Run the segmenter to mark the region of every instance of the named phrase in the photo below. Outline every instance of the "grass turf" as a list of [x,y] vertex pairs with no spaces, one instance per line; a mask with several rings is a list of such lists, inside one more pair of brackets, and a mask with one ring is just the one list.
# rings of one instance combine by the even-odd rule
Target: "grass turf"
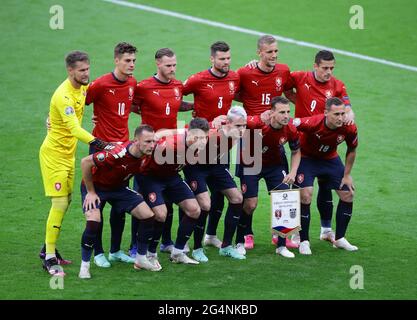
[[[415,299],[417,295],[415,268],[417,261],[415,223],[416,203],[414,199],[417,189],[412,177],[416,172],[416,144],[412,141],[415,134],[417,91],[415,86],[417,73],[337,55],[336,76],[346,83],[356,115],[360,136],[360,145],[353,175],[356,186],[354,212],[348,233],[349,240],[361,248],[358,252],[350,253],[335,249],[317,239],[319,231],[318,215],[314,206],[311,230],[313,256],[287,260],[276,256],[270,243],[269,224],[269,201],[264,185],[260,189],[260,201],[254,221],[256,247],[243,262],[219,257],[215,249],[208,248],[209,264],[195,266],[172,265],[165,254],[161,254],[162,273],[135,272],[131,266],[118,264],[107,270],[92,267],[93,279],[84,282],[77,278],[80,259],[79,244],[84,225],[78,189],[80,174],[78,165],[73,202],[65,218],[58,248],[75,263],[66,268],[65,290],[50,290],[48,277],[41,269],[37,254],[43,239],[49,201],[44,198],[38,160],[38,150],[45,135],[44,123],[51,95],[66,76],[63,61],[65,53],[73,49],[83,49],[91,55],[92,79],[113,69],[112,50],[116,42],[132,41],[140,49],[135,74],[138,80],[149,77],[155,70],[153,55],[159,47],[173,47],[178,57],[178,78],[183,80],[189,75],[208,67],[209,44],[221,38],[232,46],[234,70],[255,57],[256,37],[118,6],[100,1],[61,1],[65,11],[65,29],[53,31],[49,27],[49,9],[53,1],[16,1],[6,0],[0,13],[2,67],[0,93],[2,112],[0,127],[1,232],[0,237],[1,254],[0,299]],[[306,1],[292,3],[269,1],[261,7],[253,2],[235,0],[226,2],[214,1],[209,5],[202,1],[140,1],[143,3],[204,18],[330,46],[417,66],[415,30],[417,24],[413,16],[417,6],[414,2],[363,1],[365,12],[365,30],[348,29],[350,1],[325,1],[313,5]],[[280,42],[280,60],[295,70],[311,68],[316,50]],[[349,286],[351,265],[361,265],[364,269],[364,290],[352,290]],[[103,242],[108,249],[109,240],[108,212],[107,210]],[[83,127],[90,129],[91,108],[87,106]],[[77,154],[77,165],[81,156],[87,154],[87,147],[80,142]],[[126,223],[123,249],[128,247],[130,223]],[[133,115],[130,120],[131,130],[138,124],[138,117]],[[183,119],[189,119],[190,114],[182,114]]]

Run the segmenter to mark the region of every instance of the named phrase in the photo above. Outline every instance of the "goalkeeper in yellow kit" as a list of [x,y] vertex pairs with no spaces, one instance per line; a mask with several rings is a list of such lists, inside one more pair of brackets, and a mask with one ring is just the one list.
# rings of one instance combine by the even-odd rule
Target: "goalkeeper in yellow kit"
[[46,196],[50,197],[52,203],[46,226],[46,232],[45,245],[41,252],[40,256],[43,261],[43,268],[52,275],[61,276],[65,275],[57,265],[71,262],[63,259],[56,250],[56,243],[59,236],[64,215],[71,201],[74,180],[75,154],[78,140],[94,146],[99,149],[113,149],[115,145],[97,139],[84,129],[81,126],[85,103],[86,92],[89,79],[90,67],[89,58],[86,53],[78,51],[69,52],[65,59],[68,77],[56,90],[51,98],[49,114],[50,127],[39,153],[42,177]]

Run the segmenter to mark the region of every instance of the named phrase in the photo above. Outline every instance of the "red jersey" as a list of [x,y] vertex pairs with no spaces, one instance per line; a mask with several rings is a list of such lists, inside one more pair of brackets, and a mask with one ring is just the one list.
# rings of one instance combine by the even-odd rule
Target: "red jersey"
[[226,115],[230,108],[236,92],[238,92],[240,86],[238,73],[230,70],[224,77],[219,77],[213,74],[210,69],[209,69],[190,76],[184,83],[184,89],[183,94],[186,95],[193,93],[194,97],[194,113],[195,117],[200,117],[211,121],[216,117],[222,115]]
[[356,148],[358,144],[357,125],[344,125],[341,127],[335,129],[331,129],[326,126],[324,113],[316,116],[301,118],[294,118],[293,123],[297,128],[297,130],[303,132],[300,139],[302,156],[311,158],[322,159],[332,159],[338,157],[337,146],[345,140],[348,148]]
[[248,115],[259,115],[263,112],[270,109],[270,103],[272,98],[276,96],[281,96],[283,92],[291,88],[289,80],[290,78],[290,71],[288,66],[284,64],[276,64],[274,68],[271,72],[265,72],[258,68],[251,68],[247,66],[238,69],[237,72],[240,76],[240,97],[243,103],[243,105]]
[[[254,151],[254,144],[255,140],[251,139],[248,147],[250,148],[249,155],[252,156],[262,156],[262,166],[268,166],[286,164],[285,154],[283,148],[287,141],[291,150],[298,150],[300,147],[300,139],[299,134],[295,126],[291,123],[279,129],[276,129],[269,125],[265,125],[263,121],[261,121],[260,116],[249,116],[247,120],[247,129],[253,130],[258,129],[262,140],[262,150],[260,154]],[[252,165],[250,164],[246,164],[242,158],[242,152],[246,151],[242,149],[241,156],[242,165]]]
[[144,165],[142,172],[143,175],[156,176],[154,177],[162,178],[175,175],[187,164],[190,156],[197,162],[197,157],[187,154],[188,148],[186,145],[186,132],[183,134],[177,134],[164,137],[158,141],[152,155],[147,158],[149,158]]
[[130,113],[132,103],[136,84],[136,78],[130,77],[125,81],[121,81],[116,78],[113,73],[108,73],[98,78],[91,83],[87,89],[86,104],[94,103],[94,107],[93,111],[97,122],[94,127],[92,133],[96,137],[107,141],[118,142],[125,142],[129,140],[128,118]]
[[106,190],[110,190],[117,189],[124,186],[128,186],[128,181],[132,176],[140,173],[146,160],[145,156],[137,158],[130,154],[128,150],[129,147],[132,142],[128,141],[122,145],[127,149],[126,155],[121,158],[115,158],[111,152],[101,151],[93,154],[93,160],[96,165],[92,168],[93,182],[96,187]]
[[167,83],[165,83],[152,76],[138,83],[135,91],[134,104],[139,106],[141,112],[142,124],[147,124],[153,127],[155,131],[162,129],[177,129],[177,117],[182,101],[183,86],[181,81],[174,79]]
[[328,82],[321,82],[317,81],[312,71],[307,72],[303,71],[291,72],[291,86],[296,89],[295,117],[300,118],[324,113],[326,100],[331,97],[336,97],[341,98],[345,105],[350,106],[350,101],[343,82],[333,77],[332,76]]

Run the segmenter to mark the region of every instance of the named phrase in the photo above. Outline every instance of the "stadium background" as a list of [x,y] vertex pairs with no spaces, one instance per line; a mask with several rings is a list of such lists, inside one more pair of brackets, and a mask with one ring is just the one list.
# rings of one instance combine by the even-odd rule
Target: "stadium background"
[[[329,244],[318,241],[319,227],[317,210],[313,204],[311,235],[313,255],[308,257],[298,255],[290,260],[276,256],[270,243],[269,222],[269,200],[262,183],[260,204],[255,214],[255,249],[249,252],[247,261],[235,261],[219,257],[216,249],[208,248],[209,263],[197,266],[172,265],[165,254],[160,255],[164,271],[159,273],[135,272],[131,266],[118,263],[108,270],[92,267],[93,279],[84,282],[77,278],[80,259],[80,236],[84,227],[78,188],[80,181],[79,159],[87,153],[87,147],[80,142],[77,154],[77,170],[73,202],[66,216],[58,246],[65,256],[74,260],[74,264],[68,267],[64,290],[52,290],[49,286],[49,276],[41,270],[37,255],[44,237],[44,227],[50,203],[43,195],[38,159],[38,149],[45,136],[45,121],[51,95],[66,76],[63,59],[68,50],[79,49],[87,51],[91,58],[91,80],[113,69],[112,47],[119,41],[130,41],[139,48],[135,77],[140,80],[150,76],[155,70],[153,55],[160,47],[170,47],[177,53],[177,78],[184,81],[187,76],[209,67],[209,45],[216,40],[225,40],[232,47],[232,68],[236,69],[256,56],[256,36],[195,23],[97,0],[91,1],[17,1],[7,0],[2,2],[0,17],[1,39],[0,98],[2,115],[0,121],[0,205],[1,209],[0,236],[0,299],[415,299],[417,295],[415,267],[417,263],[415,220],[416,208],[415,195],[417,190],[415,182],[417,146],[414,140],[416,131],[417,72],[336,54],[337,63],[335,75],[346,83],[355,112],[360,135],[360,145],[353,173],[356,190],[353,218],[348,231],[348,239],[360,248],[359,252],[351,253],[333,249]],[[314,43],[410,65],[417,66],[416,1],[411,1],[305,1],[170,1],[154,0],[136,2],[219,22]],[[279,60],[294,70],[311,69],[316,49],[281,42]],[[355,4],[362,5],[365,15],[365,30],[351,30],[349,8]],[[50,30],[50,6],[60,4],[64,9],[64,30]],[[352,290],[348,284],[352,276],[349,272],[352,265],[362,266],[364,271],[364,290]],[[83,126],[91,130],[91,107],[86,107]],[[130,233],[130,218],[127,218],[123,246],[127,250]],[[108,208],[104,233],[105,249],[109,246]],[[129,123],[132,131],[138,123],[138,116],[132,115]],[[191,118],[188,113],[181,115],[185,120]]]

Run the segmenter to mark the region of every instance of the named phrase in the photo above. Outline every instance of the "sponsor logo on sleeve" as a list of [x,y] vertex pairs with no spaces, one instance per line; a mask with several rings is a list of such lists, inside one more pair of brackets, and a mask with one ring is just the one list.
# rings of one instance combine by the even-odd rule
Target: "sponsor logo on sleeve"
[[64,111],[66,115],[70,116],[71,115],[75,113],[74,108],[71,106],[67,106]]
[[105,154],[103,153],[98,153],[96,157],[96,158],[99,162],[103,162],[105,159]]

